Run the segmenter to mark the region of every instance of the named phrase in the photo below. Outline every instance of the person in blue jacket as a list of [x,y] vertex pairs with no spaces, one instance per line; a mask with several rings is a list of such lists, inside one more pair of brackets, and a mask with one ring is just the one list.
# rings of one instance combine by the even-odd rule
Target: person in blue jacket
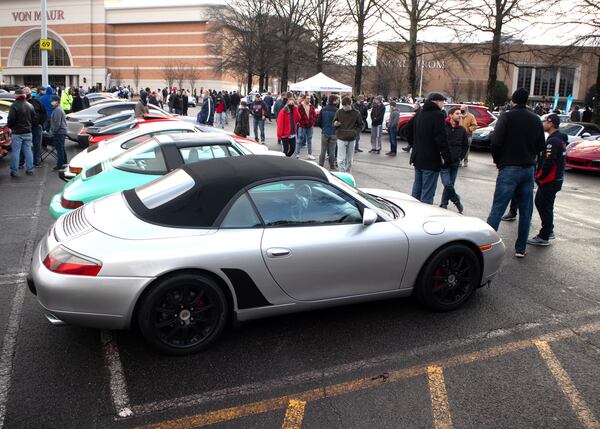
[[53,88],[49,84],[46,88],[45,94],[39,97],[39,101],[41,102],[45,109],[47,114],[47,118],[43,125],[42,125],[44,130],[48,131],[50,127],[50,120],[54,107],[51,102],[54,94]]

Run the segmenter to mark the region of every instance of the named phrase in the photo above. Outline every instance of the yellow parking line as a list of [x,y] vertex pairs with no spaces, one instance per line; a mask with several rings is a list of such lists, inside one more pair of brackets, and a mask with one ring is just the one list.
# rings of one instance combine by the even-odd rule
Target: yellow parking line
[[600,428],[600,423],[596,418],[590,409],[567,373],[550,347],[547,341],[535,340],[533,342],[544,360],[548,368],[560,387],[583,426],[587,429],[596,429]]
[[286,411],[282,429],[300,429],[303,420],[306,401],[290,400]]
[[[294,400],[307,402],[373,388],[377,386],[428,373],[428,367],[450,368],[503,355],[532,347],[536,341],[548,342],[557,341],[575,336],[575,332],[569,328],[532,339],[517,341],[446,359],[432,362],[427,365],[421,365],[387,372],[378,376],[358,379],[342,383],[320,387],[291,395],[283,396],[225,409],[165,421],[140,427],[137,429],[183,429],[194,428],[232,420],[242,417],[264,413],[288,407],[289,401]],[[578,327],[576,331],[584,333],[600,332],[600,321]],[[592,428],[600,428],[599,426],[588,426]],[[593,418],[592,422],[597,422]]]
[[448,400],[443,371],[443,368],[439,366],[429,366],[427,369],[429,390],[431,399],[434,424],[435,429],[453,429],[452,420]]

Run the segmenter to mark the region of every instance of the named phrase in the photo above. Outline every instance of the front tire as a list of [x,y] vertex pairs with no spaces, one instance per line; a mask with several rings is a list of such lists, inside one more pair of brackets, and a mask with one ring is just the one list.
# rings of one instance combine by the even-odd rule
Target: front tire
[[143,299],[138,314],[138,323],[143,336],[150,345],[162,352],[174,355],[183,355],[196,353],[209,347],[221,334],[227,323],[229,310],[225,294],[216,282],[206,275],[190,273],[182,273],[158,281]]
[[479,260],[473,250],[463,244],[453,244],[439,250],[431,256],[423,268],[415,289],[415,294],[420,303],[436,311],[451,311],[463,305],[470,297],[475,289],[479,286],[481,275],[481,266]]

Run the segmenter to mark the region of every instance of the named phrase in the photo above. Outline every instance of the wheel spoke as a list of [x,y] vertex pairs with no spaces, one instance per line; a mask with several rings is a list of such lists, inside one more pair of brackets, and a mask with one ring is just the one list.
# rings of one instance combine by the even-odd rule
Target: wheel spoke
[[192,314],[195,314],[204,312],[214,307],[214,305],[212,304],[208,304],[199,308],[194,308],[194,311],[193,309]]
[[155,310],[156,312],[164,314],[176,314],[177,312],[177,310],[172,308],[160,307],[156,307]]
[[162,322],[157,322],[155,325],[156,328],[161,329],[171,325],[176,322],[176,319],[168,319],[170,320],[160,321]]

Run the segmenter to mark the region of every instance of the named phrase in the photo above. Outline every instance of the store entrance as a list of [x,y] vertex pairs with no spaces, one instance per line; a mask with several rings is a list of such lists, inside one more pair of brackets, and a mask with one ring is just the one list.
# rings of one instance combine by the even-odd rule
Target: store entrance
[[[33,87],[38,87],[41,85],[42,79],[41,75],[25,75],[21,76],[17,76],[17,82],[22,81],[24,86]],[[48,79],[51,86],[55,87],[59,86],[64,89],[66,82],[65,75],[49,75]]]

